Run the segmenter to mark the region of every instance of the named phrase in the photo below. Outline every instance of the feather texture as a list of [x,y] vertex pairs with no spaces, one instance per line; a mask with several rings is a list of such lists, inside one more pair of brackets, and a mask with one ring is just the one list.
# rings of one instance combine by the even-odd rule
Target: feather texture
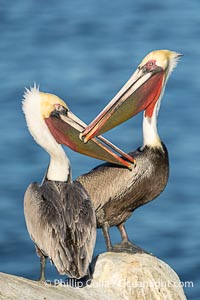
[[52,261],[60,274],[66,274],[72,277],[79,278],[87,274],[89,264],[91,261],[96,238],[96,220],[94,210],[88,195],[80,183],[69,183],[52,181],[45,179],[41,187],[36,183],[32,183],[28,188],[25,195],[24,209],[27,227],[30,235],[34,242],[44,255],[49,257]]
[[136,159],[136,166],[131,171],[113,164],[105,163],[92,170],[88,173],[80,176],[77,179],[84,187],[87,191],[94,205],[97,218],[97,226],[102,227],[106,222],[110,226],[116,226],[126,221],[131,215],[134,210],[140,206],[156,198],[164,189],[167,183],[169,174],[169,163],[167,150],[164,144],[160,144],[160,147],[152,147],[146,146],[128,154]]

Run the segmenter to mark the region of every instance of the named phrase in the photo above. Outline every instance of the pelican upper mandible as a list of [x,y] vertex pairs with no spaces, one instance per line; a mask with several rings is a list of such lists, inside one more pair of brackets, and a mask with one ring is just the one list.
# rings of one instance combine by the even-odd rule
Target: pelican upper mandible
[[[133,75],[124,86],[92,123],[83,131],[82,136],[86,142],[91,138],[108,130],[114,127],[140,112],[144,110],[143,121],[143,146],[128,154],[136,160],[135,168],[129,170],[109,163],[100,165],[88,173],[81,176],[77,179],[85,188],[89,194],[95,208],[97,219],[97,226],[102,228],[108,250],[118,250],[143,251],[129,241],[124,225],[127,219],[131,216],[133,211],[137,208],[156,198],[164,189],[168,181],[169,169],[169,164],[167,148],[160,139],[157,129],[157,116],[167,80],[170,74],[175,67],[181,54],[167,50],[157,50],[148,54],[142,61]],[[117,247],[113,247],[111,241],[109,234],[109,227],[117,226],[121,233],[122,241]]]

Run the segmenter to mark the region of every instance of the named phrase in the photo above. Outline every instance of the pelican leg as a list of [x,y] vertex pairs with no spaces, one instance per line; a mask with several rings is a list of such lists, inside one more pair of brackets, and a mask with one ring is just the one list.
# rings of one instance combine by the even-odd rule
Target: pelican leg
[[121,224],[117,226],[120,232],[122,239],[122,243],[128,243],[129,242],[128,235],[125,228],[124,223]]
[[113,246],[113,250],[111,251],[120,252],[137,253],[147,253],[148,255],[148,252],[147,252],[141,248],[137,246],[131,242],[130,243],[125,227],[123,222],[122,224],[121,224],[117,226],[120,232],[122,238],[122,242]]
[[46,261],[46,257],[36,245],[35,244],[36,250],[36,252],[40,259],[40,276],[38,280],[38,281],[43,282],[47,281],[45,279],[45,273]]
[[107,221],[104,225],[103,223],[102,229],[106,245],[108,253],[110,250],[111,252],[113,247],[112,246],[110,237],[109,232],[109,227]]

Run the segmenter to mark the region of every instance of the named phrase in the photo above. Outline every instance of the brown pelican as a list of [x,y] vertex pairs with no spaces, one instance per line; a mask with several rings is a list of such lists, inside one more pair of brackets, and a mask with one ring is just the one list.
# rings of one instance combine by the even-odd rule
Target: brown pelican
[[131,243],[128,238],[124,225],[127,219],[131,216],[133,211],[140,206],[156,198],[164,189],[168,181],[169,169],[169,164],[167,148],[160,139],[157,130],[157,117],[165,86],[170,74],[176,65],[180,56],[178,53],[166,50],[159,50],[149,53],[142,61],[136,71],[124,86],[105,108],[85,130],[81,135],[86,142],[91,138],[100,134],[114,127],[143,110],[144,110],[143,123],[143,146],[128,154],[135,158],[136,164],[134,169],[130,170],[109,163],[103,164],[76,179],[82,184],[89,194],[95,208],[97,219],[97,226],[102,228],[108,250],[114,250],[109,235],[109,227],[113,226],[117,226],[121,234],[122,240],[121,244],[117,245],[117,250],[143,251]]
[[[63,143],[73,147],[75,150],[100,159],[104,159],[128,166],[126,161],[124,161],[111,151],[97,139],[93,139],[89,146],[85,146],[79,139],[80,129],[83,130],[77,117],[70,112],[68,107],[61,99],[54,95],[42,93],[35,87],[25,91],[23,103],[23,109],[29,131],[37,143],[47,151],[50,156],[50,162],[45,176],[41,184],[35,183],[30,184],[26,191],[24,201],[24,210],[27,228],[31,238],[35,244],[37,253],[40,258],[40,280],[45,281],[45,270],[46,258],[49,257],[60,274],[66,274],[72,277],[79,278],[87,274],[90,261],[91,261],[96,237],[96,221],[94,209],[87,192],[79,182],[72,182],[70,163],[60,143]],[[65,131],[69,135],[67,140],[62,133],[62,121],[59,123],[60,116],[64,116],[68,122]],[[105,143],[108,141],[102,138]]]

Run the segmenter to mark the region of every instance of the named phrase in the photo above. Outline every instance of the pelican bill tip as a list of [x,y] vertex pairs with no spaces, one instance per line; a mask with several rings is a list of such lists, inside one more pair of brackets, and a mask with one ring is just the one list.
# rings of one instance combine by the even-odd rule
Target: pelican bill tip
[[84,135],[82,131],[79,135],[79,139],[85,144],[87,143],[89,139],[86,138],[88,137]]

